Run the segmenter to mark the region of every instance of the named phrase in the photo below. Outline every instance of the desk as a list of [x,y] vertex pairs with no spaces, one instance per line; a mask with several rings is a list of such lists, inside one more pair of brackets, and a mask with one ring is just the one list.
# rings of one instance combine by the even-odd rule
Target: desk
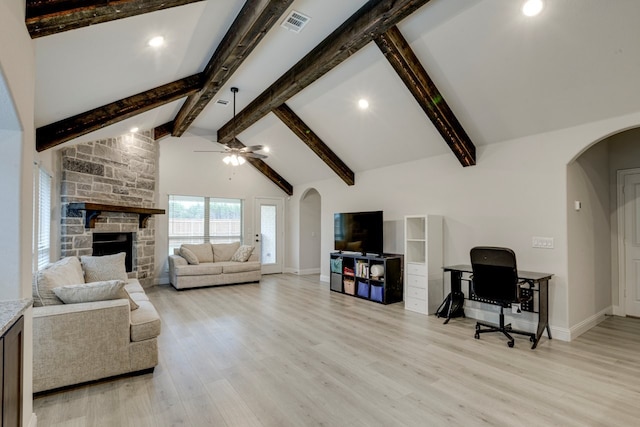
[[[538,324],[532,349],[535,349],[545,329],[547,330],[548,338],[551,339],[551,334],[548,319],[548,283],[553,274],[518,270],[518,276],[520,280],[525,281],[531,284],[534,297],[530,304],[524,305],[521,310],[531,312],[538,312]],[[461,282],[463,273],[473,273],[471,265],[456,265],[443,267],[444,272],[450,272],[451,276],[451,292],[462,292],[462,287]],[[491,303],[493,302],[475,297],[470,289],[468,299],[484,302]],[[450,316],[446,316],[445,325],[450,320]],[[535,294],[537,294],[537,308],[535,304]]]

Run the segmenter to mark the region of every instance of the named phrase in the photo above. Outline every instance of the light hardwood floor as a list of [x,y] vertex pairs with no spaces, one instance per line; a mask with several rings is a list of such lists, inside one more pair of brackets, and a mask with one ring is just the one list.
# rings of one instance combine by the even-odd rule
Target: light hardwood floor
[[402,304],[384,306],[331,292],[316,276],[273,275],[263,277],[261,284],[219,287],[178,292],[167,286],[157,286],[147,293],[161,314],[163,330],[160,339],[160,363],[153,374],[116,379],[38,397],[33,401],[39,427],[58,426],[477,426],[640,426],[640,319],[610,318],[571,343],[543,338],[535,351],[530,350],[527,337],[516,337],[516,348],[510,349],[501,335],[491,333],[474,340],[474,322],[469,319],[454,319],[446,326],[438,319],[404,311]]

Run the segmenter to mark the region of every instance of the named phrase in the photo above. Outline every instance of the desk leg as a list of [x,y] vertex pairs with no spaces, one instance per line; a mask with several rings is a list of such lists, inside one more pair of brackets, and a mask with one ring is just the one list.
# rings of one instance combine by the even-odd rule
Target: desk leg
[[548,280],[544,280],[539,282],[539,318],[536,336],[536,341],[532,344],[532,349],[535,349],[546,328],[548,334],[548,338],[551,339],[552,338],[548,321]]
[[[461,292],[462,271],[450,270],[451,278],[451,286],[450,293],[443,302],[440,307],[442,307],[446,302],[449,298],[449,306],[446,315],[442,317],[447,317],[443,324],[446,324],[450,321],[452,312],[453,304],[453,292]],[[440,314],[437,315],[440,317]],[[463,316],[464,318],[464,311]]]

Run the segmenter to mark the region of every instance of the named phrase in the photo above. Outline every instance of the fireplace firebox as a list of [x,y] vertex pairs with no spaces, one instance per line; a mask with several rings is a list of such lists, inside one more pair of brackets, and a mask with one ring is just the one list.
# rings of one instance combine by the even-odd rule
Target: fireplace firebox
[[93,256],[111,255],[122,252],[126,253],[125,263],[127,272],[132,272],[135,264],[134,261],[134,233],[130,232],[120,232],[110,233],[93,233],[93,241],[92,245],[93,251]]

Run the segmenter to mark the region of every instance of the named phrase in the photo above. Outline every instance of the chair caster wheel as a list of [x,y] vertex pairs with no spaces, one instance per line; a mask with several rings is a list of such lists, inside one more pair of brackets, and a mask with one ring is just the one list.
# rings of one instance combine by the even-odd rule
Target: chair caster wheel
[[480,334],[479,333],[475,333],[474,336],[475,339],[479,339],[480,338]]
[[508,344],[509,347],[512,348],[514,347],[514,341],[509,341]]

